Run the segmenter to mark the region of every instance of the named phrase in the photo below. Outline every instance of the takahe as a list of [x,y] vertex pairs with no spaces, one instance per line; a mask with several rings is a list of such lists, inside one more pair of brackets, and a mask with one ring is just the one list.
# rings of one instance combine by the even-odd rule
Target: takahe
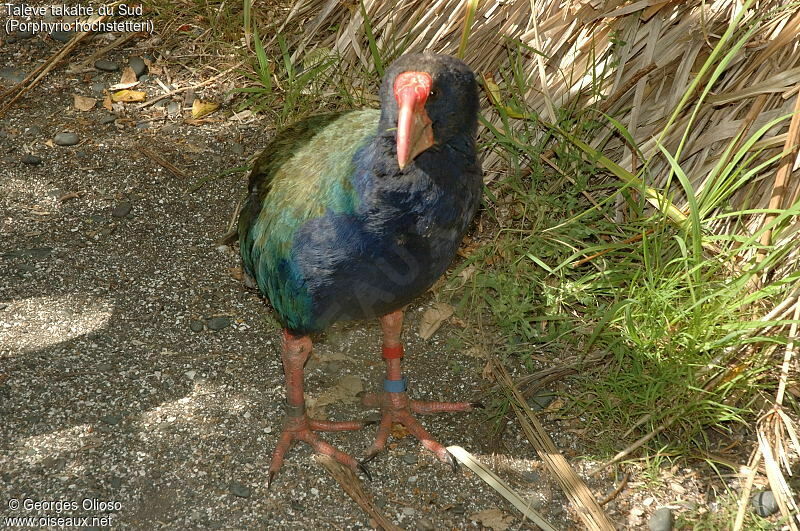
[[245,272],[268,298],[284,328],[281,356],[286,379],[286,419],[269,468],[269,482],[275,477],[292,442],[299,439],[346,465],[370,473],[358,461],[321,440],[314,431],[359,430],[365,422],[333,422],[309,418],[304,410],[303,369],[313,347],[310,336],[341,320],[380,318],[383,336],[382,354],[387,366],[383,392],[362,398],[365,405],[380,407],[382,415],[377,437],[365,460],[373,458],[385,445],[393,422],[402,424],[442,460],[454,464],[453,458],[411,415],[447,411],[468,411],[478,404],[422,402],[407,399],[405,377],[401,375],[403,307],[426,290],[444,273],[479,205],[482,189],[481,168],[476,156],[475,139],[479,103],[475,78],[468,66],[452,56],[429,54],[404,55],[387,68],[380,91],[382,109],[333,113],[305,119],[280,132],[255,162],[249,178],[249,193],[239,218],[238,233]]

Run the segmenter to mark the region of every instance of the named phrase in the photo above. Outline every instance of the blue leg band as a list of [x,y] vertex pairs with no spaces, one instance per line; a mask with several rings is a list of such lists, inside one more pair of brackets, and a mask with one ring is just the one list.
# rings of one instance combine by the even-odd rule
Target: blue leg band
[[406,377],[403,377],[399,380],[392,380],[384,379],[384,390],[387,392],[397,393],[400,392],[405,392],[407,387],[407,381]]

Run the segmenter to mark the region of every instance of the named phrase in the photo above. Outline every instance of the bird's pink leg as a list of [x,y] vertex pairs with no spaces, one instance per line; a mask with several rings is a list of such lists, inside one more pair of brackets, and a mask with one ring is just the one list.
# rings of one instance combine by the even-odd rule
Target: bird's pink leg
[[268,487],[283,464],[284,456],[294,441],[300,440],[309,444],[319,453],[330,456],[339,462],[354,469],[359,468],[369,477],[369,472],[364,466],[352,457],[338,450],[318,437],[313,431],[340,431],[361,429],[366,423],[361,421],[337,422],[310,419],[305,412],[303,384],[304,377],[303,370],[312,349],[312,342],[308,336],[295,336],[285,330],[282,342],[282,359],[286,380],[286,415],[282,432],[274,450],[268,474]]
[[402,310],[385,315],[380,319],[383,335],[383,357],[386,362],[386,376],[384,384],[384,392],[367,394],[361,399],[364,406],[381,408],[382,417],[375,442],[367,451],[364,461],[372,459],[385,447],[390,431],[392,423],[398,423],[404,425],[410,433],[419,439],[426,448],[434,453],[444,462],[449,462],[455,469],[456,463],[451,454],[427,432],[414,417],[412,413],[423,414],[468,411],[481,406],[473,402],[428,402],[409,400],[406,393],[406,382],[401,371],[401,362],[403,355],[403,347],[400,339],[403,321]]

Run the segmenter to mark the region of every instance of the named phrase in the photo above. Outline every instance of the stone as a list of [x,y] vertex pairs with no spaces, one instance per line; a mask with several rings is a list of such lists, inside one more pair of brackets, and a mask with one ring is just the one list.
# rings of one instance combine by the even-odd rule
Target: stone
[[107,72],[114,72],[119,70],[119,66],[117,63],[104,59],[100,59],[94,62],[94,67],[99,70]]
[[66,31],[56,30],[49,33],[50,37],[59,42],[66,43],[70,41],[75,33],[75,31]]
[[57,134],[56,134],[53,140],[56,145],[63,146],[71,146],[76,144],[79,142],[79,138],[77,134],[70,132],[62,132]]
[[249,488],[237,482],[232,482],[229,486],[229,491],[235,496],[243,498],[250,498],[251,492]]
[[26,73],[20,69],[15,67],[4,67],[0,69],[0,78],[5,79],[15,84],[20,83],[25,79]]
[[132,56],[129,60],[129,65],[134,72],[138,79],[145,74],[146,74],[148,69],[146,64],[142,58],[136,56]]
[[131,202],[122,201],[115,206],[112,211],[112,216],[116,218],[123,218],[128,216],[131,211],[132,207]]
[[651,531],[670,531],[673,529],[674,521],[674,516],[671,509],[667,507],[663,507],[656,510],[651,516],[648,521],[648,526]]
[[767,517],[778,512],[779,508],[774,495],[772,491],[763,491],[757,493],[751,497],[751,505],[759,516],[763,517]]
[[218,317],[214,317],[207,320],[207,326],[212,330],[217,331],[227,327],[232,323],[230,317],[222,316]]

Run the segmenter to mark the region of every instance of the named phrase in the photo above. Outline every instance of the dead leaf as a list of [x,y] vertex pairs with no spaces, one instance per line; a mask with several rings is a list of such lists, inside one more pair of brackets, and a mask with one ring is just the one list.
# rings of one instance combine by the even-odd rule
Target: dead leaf
[[191,153],[202,153],[206,152],[206,148],[197,145],[190,142],[186,142],[183,147],[185,150]]
[[470,515],[470,520],[476,521],[485,527],[491,528],[494,531],[504,531],[509,528],[514,521],[514,517],[506,514],[500,510],[495,508],[486,510]]
[[103,106],[106,110],[111,111],[112,111],[112,101],[110,95],[106,94],[103,101]]
[[315,349],[306,365],[306,370],[311,370],[333,361],[344,361],[350,359],[342,353],[329,353],[331,354],[318,353]]
[[136,77],[135,73],[131,67],[126,67],[123,71],[121,78],[119,83],[110,86],[109,89],[111,91],[118,91],[122,90],[129,89],[140,84]]
[[134,83],[137,82],[137,78],[136,74],[130,66],[124,68],[119,83],[122,84]]
[[86,97],[76,94],[73,96],[74,100],[74,106],[77,110],[84,111],[88,111],[94,107],[97,102],[97,100],[93,98]]
[[83,194],[83,192],[76,192],[72,191],[74,192],[69,192],[61,196],[57,199],[60,202],[64,202],[68,200],[73,199],[80,198]]
[[423,313],[419,328],[419,335],[422,339],[427,340],[440,328],[444,321],[451,317],[454,311],[453,307],[445,303],[437,303]]
[[194,119],[188,118],[184,120],[184,124],[196,126],[200,126],[208,123],[212,123],[222,121],[210,118]]
[[146,100],[146,93],[142,91],[128,90],[122,90],[111,94],[111,100],[114,102],[140,102]]
[[474,274],[477,270],[477,266],[471,265],[462,270],[459,274],[459,277],[461,277],[465,283],[471,279]]
[[240,267],[232,267],[228,269],[229,273],[229,276],[238,281],[243,281],[243,269]]
[[212,113],[219,108],[219,103],[203,101],[199,99],[195,99],[192,105],[192,118],[197,119]]
[[546,412],[552,412],[557,411],[561,409],[566,405],[565,401],[560,398],[557,398],[551,402],[545,409]]
[[140,84],[139,80],[134,82],[124,83],[118,83],[110,86],[107,88],[111,91],[119,91],[131,88]]
[[148,73],[152,75],[160,75],[163,73],[163,69],[159,66],[155,64],[150,60],[145,57],[143,59],[148,68]]
[[325,390],[317,397],[307,397],[306,402],[309,416],[319,418],[325,416],[325,406],[335,403],[354,403],[360,399],[355,395],[363,391],[363,385],[359,377],[352,375],[344,375],[336,385]]
[[407,428],[403,425],[398,423],[393,423],[391,427],[391,434],[394,439],[397,440],[401,439],[409,435],[410,433]]
[[474,358],[479,359],[485,359],[487,356],[485,349],[478,345],[473,345],[462,352],[467,355]]
[[493,369],[493,365],[491,361],[487,361],[482,371],[482,377],[486,380],[492,382],[496,380]]

